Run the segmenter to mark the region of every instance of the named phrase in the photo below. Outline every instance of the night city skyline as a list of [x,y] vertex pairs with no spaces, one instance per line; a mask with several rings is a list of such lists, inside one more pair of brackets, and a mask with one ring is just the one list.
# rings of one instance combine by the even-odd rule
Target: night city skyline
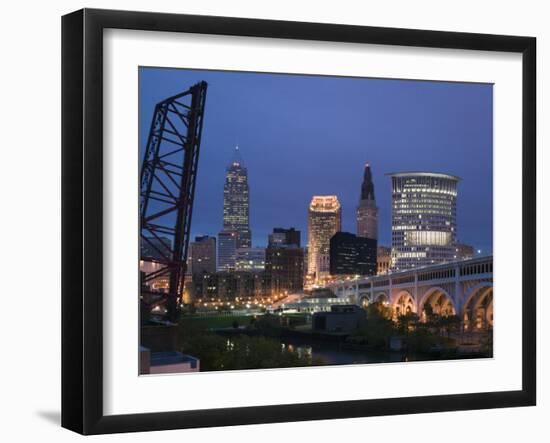
[[192,224],[191,237],[217,234],[223,227],[223,190],[226,170],[232,159],[235,146],[239,145],[243,163],[247,167],[250,190],[250,224],[253,246],[265,246],[274,227],[294,227],[302,232],[303,243],[307,244],[307,210],[313,195],[336,195],[342,206],[342,231],[355,232],[356,219],[365,162],[371,164],[379,214],[379,244],[391,246],[391,179],[384,175],[391,172],[424,171],[451,174],[461,178],[457,208],[458,240],[472,245],[486,253],[492,252],[492,85],[394,80],[368,79],[140,68],[140,158],[143,151],[154,104],[202,79],[209,83],[204,135],[202,139]]
[[492,85],[336,77],[140,68],[140,151],[141,163],[140,222],[141,253],[140,266],[140,374],[148,374],[492,357],[493,306],[492,203]]

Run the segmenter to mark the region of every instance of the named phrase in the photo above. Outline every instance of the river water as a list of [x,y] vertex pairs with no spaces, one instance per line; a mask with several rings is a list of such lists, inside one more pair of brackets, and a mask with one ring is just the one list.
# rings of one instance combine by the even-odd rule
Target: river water
[[332,342],[297,339],[293,338],[291,339],[286,338],[281,340],[281,345],[283,349],[287,349],[292,352],[296,352],[300,355],[304,354],[309,355],[315,360],[321,359],[325,364],[330,365],[363,364],[372,363],[403,362],[414,359],[410,354],[406,358],[404,353],[396,352],[369,350],[355,350],[343,349],[341,344],[336,342]]

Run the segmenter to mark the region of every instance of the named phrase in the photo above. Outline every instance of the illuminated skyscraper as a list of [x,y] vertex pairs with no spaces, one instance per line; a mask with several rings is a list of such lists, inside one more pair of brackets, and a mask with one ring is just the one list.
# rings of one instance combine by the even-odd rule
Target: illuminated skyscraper
[[337,196],[314,196],[309,206],[308,221],[308,275],[315,280],[317,280],[330,272],[330,240],[333,235],[341,230],[341,206],[338,200]]
[[225,231],[233,231],[238,233],[237,248],[249,248],[251,245],[251,233],[249,225],[249,191],[247,171],[239,155],[238,145],[235,149],[235,158],[227,168],[224,191],[223,227]]
[[455,260],[457,231],[456,220],[456,206],[458,177],[446,174],[422,172],[414,173],[400,173],[388,174],[392,181],[392,253],[391,266],[393,270],[401,270]]
[[377,240],[378,236],[378,209],[376,206],[374,191],[374,185],[372,180],[372,176],[369,163],[368,162],[365,166],[360,198],[359,205],[357,209],[357,237],[364,237]]

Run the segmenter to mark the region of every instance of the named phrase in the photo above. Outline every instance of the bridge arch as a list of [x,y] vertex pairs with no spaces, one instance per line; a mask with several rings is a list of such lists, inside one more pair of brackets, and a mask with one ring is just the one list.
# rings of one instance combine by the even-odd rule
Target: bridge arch
[[371,302],[370,297],[368,294],[360,294],[358,298],[358,305],[363,308],[366,308],[369,304]]
[[488,281],[482,282],[470,289],[465,299],[462,318],[464,325],[464,329],[468,331],[492,328],[493,324],[493,283]]
[[422,321],[427,321],[425,310],[426,304],[430,304],[434,313],[443,316],[457,315],[457,309],[451,295],[444,289],[440,287],[432,287],[423,294],[418,305],[418,310]]
[[383,303],[384,304],[388,304],[390,301],[388,296],[387,293],[383,292],[378,292],[380,293],[375,294],[374,299],[375,302]]
[[416,301],[409,291],[405,290],[399,290],[394,297],[392,305],[393,311],[396,317],[413,313],[416,313],[417,311]]

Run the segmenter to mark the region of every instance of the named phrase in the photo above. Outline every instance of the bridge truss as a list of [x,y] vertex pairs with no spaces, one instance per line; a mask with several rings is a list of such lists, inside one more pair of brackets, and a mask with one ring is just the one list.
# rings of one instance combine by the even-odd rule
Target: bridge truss
[[[141,168],[140,189],[140,256],[142,261],[155,263],[154,271],[145,275],[141,292],[141,300],[149,305],[160,301],[167,307],[168,320],[177,321],[178,304],[183,292],[183,280],[185,273],[198,162],[207,88],[207,83],[203,81],[192,86],[186,91],[159,102],[155,107]],[[149,282],[163,278],[169,282],[167,292],[161,293],[146,289]]]

